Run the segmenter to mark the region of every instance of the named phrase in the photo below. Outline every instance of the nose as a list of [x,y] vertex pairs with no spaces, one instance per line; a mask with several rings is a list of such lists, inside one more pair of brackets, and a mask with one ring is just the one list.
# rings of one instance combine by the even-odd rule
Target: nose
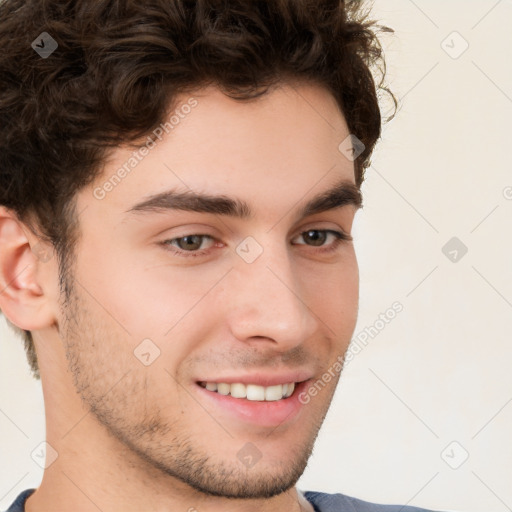
[[281,352],[286,352],[310,339],[318,328],[318,312],[313,312],[310,305],[311,299],[306,293],[303,276],[298,275],[300,270],[290,259],[285,247],[280,250],[268,244],[261,255],[250,264],[236,255],[234,268],[229,275],[230,283],[225,283],[229,296],[225,302],[227,309],[226,314],[232,334],[238,339],[254,346],[260,346],[264,343]]

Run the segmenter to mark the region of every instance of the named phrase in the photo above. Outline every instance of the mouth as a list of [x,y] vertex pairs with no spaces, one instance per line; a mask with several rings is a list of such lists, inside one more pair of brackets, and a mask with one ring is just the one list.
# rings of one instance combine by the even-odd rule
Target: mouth
[[239,399],[245,399],[251,401],[275,401],[289,398],[294,392],[296,383],[294,382],[269,386],[262,386],[257,384],[253,384],[216,382],[198,382],[199,385],[209,391],[215,392],[225,396],[230,396]]
[[299,400],[300,393],[304,391],[312,380],[311,378],[306,380],[276,384],[275,380],[267,386],[249,382],[237,382],[235,378],[232,382],[196,381],[194,387],[198,396],[208,412],[216,417],[220,414],[232,420],[259,427],[274,428],[280,425],[285,426],[290,425],[298,419],[301,413],[307,406]]

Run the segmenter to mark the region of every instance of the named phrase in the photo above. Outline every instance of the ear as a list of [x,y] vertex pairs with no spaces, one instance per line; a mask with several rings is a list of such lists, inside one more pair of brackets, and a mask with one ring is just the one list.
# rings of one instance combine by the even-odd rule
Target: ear
[[45,291],[51,289],[48,279],[53,270],[47,266],[54,266],[53,249],[39,240],[26,225],[21,222],[15,213],[4,206],[0,206],[0,309],[13,324],[22,329],[29,331],[37,330],[53,324],[55,320],[51,302],[48,295]]

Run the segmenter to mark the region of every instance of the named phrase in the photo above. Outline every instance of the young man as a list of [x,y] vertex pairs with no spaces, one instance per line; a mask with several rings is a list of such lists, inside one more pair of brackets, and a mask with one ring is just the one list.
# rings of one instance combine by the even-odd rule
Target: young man
[[278,0],[271,2],[156,0],[133,2],[129,0],[4,0],[0,5],[0,152],[0,307],[12,327],[23,336],[33,373],[42,380],[46,412],[45,472],[39,489],[24,491],[10,508],[9,512],[168,511],[421,511],[415,507],[381,506],[340,494],[299,491],[295,485],[305,468],[340,376],[344,355],[356,324],[358,303],[358,268],[350,233],[354,215],[361,204],[360,185],[382,125],[370,67],[381,60],[379,42],[355,5],[315,0]]

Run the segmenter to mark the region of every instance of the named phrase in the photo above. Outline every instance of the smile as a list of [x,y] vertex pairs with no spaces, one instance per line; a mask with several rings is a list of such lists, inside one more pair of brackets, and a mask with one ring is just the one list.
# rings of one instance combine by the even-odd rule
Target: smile
[[294,382],[269,386],[263,386],[255,384],[232,383],[200,382],[199,384],[204,388],[210,391],[216,392],[222,395],[229,395],[234,398],[246,399],[252,401],[275,401],[290,397],[294,393],[295,386]]

